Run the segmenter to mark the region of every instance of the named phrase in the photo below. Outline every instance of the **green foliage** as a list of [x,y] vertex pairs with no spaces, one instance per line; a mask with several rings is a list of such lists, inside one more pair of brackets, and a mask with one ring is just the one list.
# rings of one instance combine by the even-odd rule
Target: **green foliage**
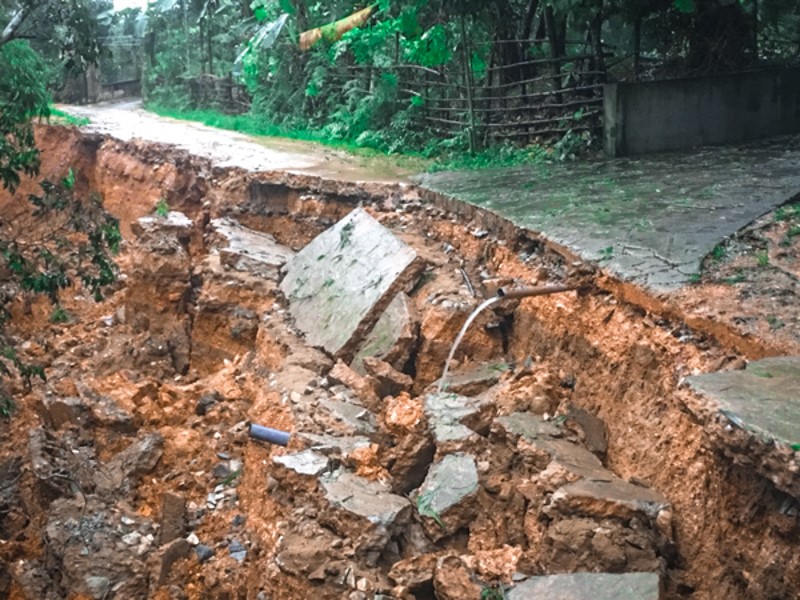
[[762,268],[769,266],[769,255],[767,251],[761,251],[756,254],[756,260],[759,267]]
[[784,327],[785,325],[777,316],[773,315],[767,315],[765,318],[769,325],[772,330],[776,330]]
[[154,214],[158,217],[162,218],[166,218],[169,214],[170,208],[168,204],[164,198],[161,198],[156,205],[154,209]]
[[0,46],[0,132],[0,183],[13,192],[20,183],[20,173],[31,175],[35,174],[39,166],[39,154],[34,141],[32,121],[35,117],[47,117],[49,113],[49,96],[40,75],[45,68],[41,60],[25,41],[14,41]]
[[91,122],[87,117],[78,117],[65,112],[52,106],[50,108],[50,119],[55,121],[61,123],[71,126],[79,127],[87,125]]
[[[52,322],[63,322],[69,317],[59,303],[60,293],[76,281],[97,300],[101,300],[105,289],[116,281],[116,268],[111,255],[118,251],[121,240],[118,221],[103,210],[99,197],[82,198],[77,193],[77,174],[70,168],[59,181],[40,181],[41,193],[28,195],[28,207],[21,202],[13,218],[0,221],[0,266],[4,273],[0,294],[0,413],[7,418],[13,409],[13,400],[1,383],[16,373],[28,389],[35,378],[46,380],[42,366],[30,364],[19,355],[7,331],[15,302],[29,294],[46,296],[54,306],[51,318]],[[35,143],[33,125],[35,119],[50,116],[48,87],[52,72],[28,42],[17,38],[32,38],[52,55],[56,53],[66,71],[80,72],[98,59],[99,51],[97,23],[92,12],[96,6],[84,0],[32,0],[15,4],[0,4],[0,17],[10,17],[7,23],[0,23],[0,184],[12,194],[17,191],[22,175],[37,176],[40,164],[39,153]]]
[[49,319],[51,323],[57,324],[60,323],[67,323],[70,319],[69,315],[65,309],[59,304],[57,304],[52,311]]
[[507,596],[507,590],[503,584],[499,584],[495,586],[484,587],[481,592],[480,600],[506,600]]
[[725,257],[726,253],[726,249],[724,245],[718,243],[712,250],[711,255],[710,253],[711,258],[715,261],[720,261]]

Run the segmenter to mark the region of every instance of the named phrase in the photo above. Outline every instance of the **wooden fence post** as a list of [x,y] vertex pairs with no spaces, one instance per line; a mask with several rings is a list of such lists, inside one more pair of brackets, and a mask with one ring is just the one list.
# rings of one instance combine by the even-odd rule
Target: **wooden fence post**
[[470,154],[475,154],[476,150],[476,121],[474,105],[473,90],[472,72],[468,46],[468,41],[466,23],[466,16],[462,11],[461,20],[462,54],[463,58],[464,78],[466,91],[469,123],[468,127],[469,139],[469,146]]

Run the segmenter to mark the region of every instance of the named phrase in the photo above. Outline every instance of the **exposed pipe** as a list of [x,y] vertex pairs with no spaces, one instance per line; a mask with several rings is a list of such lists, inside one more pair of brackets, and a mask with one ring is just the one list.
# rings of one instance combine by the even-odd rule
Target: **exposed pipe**
[[249,423],[248,432],[250,437],[257,440],[262,441],[281,446],[287,446],[291,437],[291,433],[270,428],[253,423]]
[[497,296],[506,299],[516,299],[554,294],[578,290],[584,287],[579,285],[551,285],[540,287],[525,287],[508,290],[498,289]]

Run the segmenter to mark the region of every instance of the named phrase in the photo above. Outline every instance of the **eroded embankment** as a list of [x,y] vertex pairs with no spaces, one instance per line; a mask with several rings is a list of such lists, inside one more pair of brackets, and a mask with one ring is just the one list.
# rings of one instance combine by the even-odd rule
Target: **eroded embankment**
[[[125,277],[109,302],[97,306],[78,294],[67,302],[73,323],[47,326],[45,305],[37,305],[17,319],[24,352],[48,366],[49,381],[28,393],[18,386],[19,412],[7,427],[0,473],[1,590],[13,597],[306,598],[475,598],[501,587],[520,598],[535,575],[588,571],[657,573],[666,598],[793,598],[800,576],[793,542],[797,533],[796,503],[765,478],[760,464],[734,464],[719,447],[727,432],[679,382],[684,375],[736,363],[735,345],[705,337],[682,324],[623,301],[613,286],[532,237],[474,211],[446,210],[418,199],[413,189],[396,186],[364,188],[294,176],[223,170],[163,147],[121,143],[60,128],[41,128],[45,173],[60,175],[71,165],[79,174],[79,184],[103,193],[107,207],[121,218],[128,240],[120,260]],[[381,332],[322,352],[305,344],[295,308],[306,298],[300,284],[286,292],[284,271],[312,240],[336,224],[331,248],[347,264],[353,210],[359,202],[417,257],[398,276],[402,289],[387,287],[374,317],[392,313],[391,342],[365,361],[370,345],[382,346]],[[457,378],[446,395],[427,394],[464,319],[483,296],[503,286],[551,282],[595,283],[594,291],[507,302],[479,319],[457,356]],[[288,451],[248,441],[248,420],[295,433]],[[138,222],[162,198],[184,215]],[[337,282],[330,276],[318,284],[335,301]],[[364,295],[386,282],[364,275]],[[311,257],[314,264],[337,259],[327,249]]]

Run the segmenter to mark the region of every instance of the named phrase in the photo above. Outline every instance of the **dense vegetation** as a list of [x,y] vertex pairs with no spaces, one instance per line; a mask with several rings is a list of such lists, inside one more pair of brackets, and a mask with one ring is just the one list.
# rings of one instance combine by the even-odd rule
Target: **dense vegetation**
[[[30,1],[0,5],[0,15],[7,18],[0,39],[0,185],[11,194],[12,201],[3,205],[0,222],[0,414],[7,415],[13,405],[5,381],[16,373],[27,386],[34,377],[45,378],[44,370],[26,362],[18,355],[17,340],[8,334],[7,326],[22,304],[33,295],[45,295],[53,305],[52,320],[57,321],[69,318],[59,303],[61,291],[79,281],[84,291],[100,300],[104,289],[115,281],[117,270],[110,255],[117,250],[120,239],[117,220],[104,211],[98,197],[76,193],[76,174],[70,169],[57,181],[40,181],[40,192],[20,197],[21,176],[37,177],[40,165],[39,153],[35,143],[33,125],[35,119],[48,117],[50,113],[46,74],[80,70],[97,58],[99,49],[89,6],[77,1]],[[60,56],[60,63],[46,63],[27,40],[38,30],[52,36],[39,41],[45,56]],[[55,19],[61,19],[62,26],[54,28]]]
[[[560,76],[532,88],[537,95],[573,84],[582,70],[596,74],[590,82],[580,79],[581,90],[609,79],[646,78],[736,70],[761,60],[794,58],[798,49],[798,9],[795,0],[393,0],[380,0],[368,6],[373,12],[349,31],[347,18],[368,5],[354,0],[161,0],[152,3],[141,20],[145,61],[145,96],[148,103],[163,110],[214,109],[229,113],[239,107],[231,99],[231,84],[242,83],[253,100],[248,112],[254,120],[281,131],[314,130],[324,137],[393,152],[421,151],[432,155],[448,150],[463,151],[475,142],[470,131],[489,111],[480,107],[467,119],[467,92],[455,86],[512,90],[513,83],[533,79],[545,72]],[[541,100],[542,109],[531,118],[573,117],[565,125],[522,140],[552,143],[563,138],[585,114],[576,97]],[[574,61],[525,66],[526,61],[575,57]],[[443,106],[449,108],[444,119],[422,119]],[[446,104],[441,84],[446,80],[450,86]],[[552,105],[576,107],[556,114]],[[497,142],[502,137],[484,138],[479,143]],[[304,51],[310,39],[318,42]]]

